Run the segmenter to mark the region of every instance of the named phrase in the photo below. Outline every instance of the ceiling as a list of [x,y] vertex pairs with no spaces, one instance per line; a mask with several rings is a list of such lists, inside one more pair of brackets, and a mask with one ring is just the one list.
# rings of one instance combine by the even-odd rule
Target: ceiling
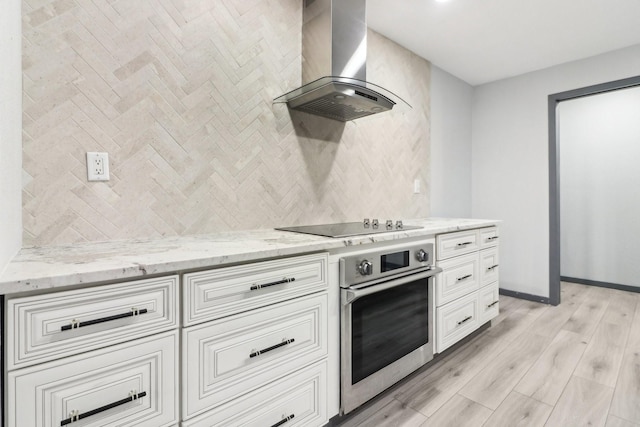
[[640,43],[640,0],[450,0],[444,3],[433,0],[367,0],[367,21],[371,28],[428,60],[439,67],[474,86],[622,48]]

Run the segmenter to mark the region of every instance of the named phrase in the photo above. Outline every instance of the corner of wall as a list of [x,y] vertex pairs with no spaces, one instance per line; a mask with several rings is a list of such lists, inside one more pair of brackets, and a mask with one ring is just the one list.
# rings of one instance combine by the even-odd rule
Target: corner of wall
[[640,74],[640,44],[626,48],[477,86],[474,90],[472,138],[472,216],[501,219],[501,285],[512,291],[549,297],[549,254],[548,103],[548,95],[630,77]]
[[22,208],[21,204],[22,150],[22,81],[21,48],[21,2],[11,2],[4,5],[0,18],[0,56],[3,62],[0,77],[0,207],[0,270],[0,274],[4,271],[7,265],[19,250],[22,244]]
[[471,119],[473,95],[474,90],[472,86],[432,64],[431,75],[431,215],[438,217],[471,217]]

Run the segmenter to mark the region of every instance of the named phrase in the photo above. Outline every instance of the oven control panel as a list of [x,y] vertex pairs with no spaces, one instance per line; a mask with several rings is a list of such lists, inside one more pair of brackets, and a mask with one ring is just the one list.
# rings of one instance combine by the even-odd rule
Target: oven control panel
[[346,256],[340,259],[340,286],[345,287],[394,275],[418,269],[422,269],[430,267],[434,258],[434,243],[414,243],[406,246],[396,247],[371,251],[361,254],[354,254]]

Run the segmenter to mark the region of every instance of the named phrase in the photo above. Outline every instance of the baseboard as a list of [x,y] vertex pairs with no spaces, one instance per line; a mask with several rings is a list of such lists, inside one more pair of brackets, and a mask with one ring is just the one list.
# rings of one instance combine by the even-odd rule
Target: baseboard
[[561,276],[561,281],[569,282],[587,285],[607,288],[638,293],[640,293],[640,287],[626,285],[585,279]]
[[549,304],[550,302],[549,298],[520,292],[514,291],[509,290],[500,288],[499,290],[499,294],[516,298],[528,300],[542,303]]

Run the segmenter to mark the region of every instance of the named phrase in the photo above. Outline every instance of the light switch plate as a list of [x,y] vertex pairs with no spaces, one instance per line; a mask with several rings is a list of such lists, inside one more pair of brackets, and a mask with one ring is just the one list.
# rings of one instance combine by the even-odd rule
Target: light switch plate
[[108,153],[104,152],[87,152],[87,173],[88,181],[107,181],[110,179],[109,170],[109,164]]

